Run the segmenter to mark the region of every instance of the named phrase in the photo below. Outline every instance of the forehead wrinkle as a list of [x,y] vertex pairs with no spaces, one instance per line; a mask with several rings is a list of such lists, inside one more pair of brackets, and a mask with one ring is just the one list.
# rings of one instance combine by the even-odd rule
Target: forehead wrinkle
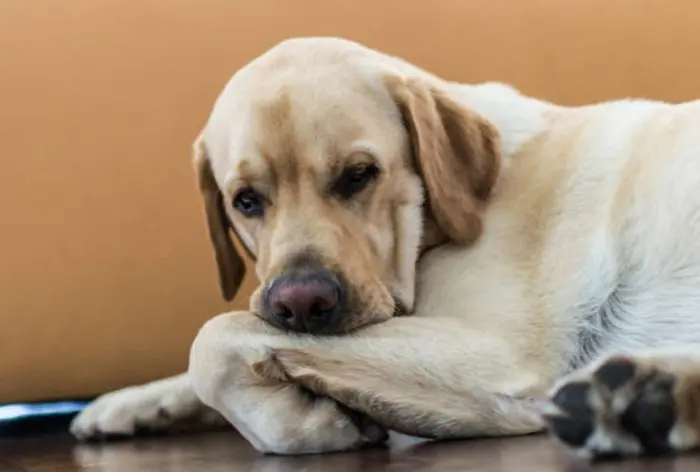
[[348,86],[342,93],[332,89],[316,93],[313,101],[305,105],[306,112],[314,118],[310,123],[311,129],[309,134],[326,142],[319,143],[327,149],[333,150],[341,159],[350,155],[365,145],[368,150],[379,150],[387,145],[395,143],[400,136],[394,129],[401,128],[393,115],[373,90]]
[[256,107],[256,121],[259,127],[257,148],[260,156],[266,163],[270,173],[274,175],[275,184],[278,185],[284,181],[296,181],[298,174],[297,157],[300,153],[301,147],[300,139],[293,115],[293,106],[290,94],[286,87],[277,92],[277,96],[273,99],[261,100]]

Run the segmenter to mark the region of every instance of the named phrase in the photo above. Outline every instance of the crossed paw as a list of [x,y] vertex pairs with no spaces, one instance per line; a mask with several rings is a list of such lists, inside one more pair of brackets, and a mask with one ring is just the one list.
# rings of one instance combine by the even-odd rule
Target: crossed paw
[[550,396],[551,404],[545,416],[551,433],[563,443],[587,457],[650,455],[678,451],[684,451],[700,446],[700,353],[674,353],[665,352],[636,356],[613,356],[563,379],[553,390]]

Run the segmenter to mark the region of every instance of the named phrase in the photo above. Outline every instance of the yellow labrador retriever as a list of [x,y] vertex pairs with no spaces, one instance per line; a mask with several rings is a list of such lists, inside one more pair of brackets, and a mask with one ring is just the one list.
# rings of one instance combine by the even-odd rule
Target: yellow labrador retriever
[[563,443],[588,455],[638,454],[686,450],[700,445],[700,101],[676,105],[642,100],[627,100],[570,108],[530,98],[502,84],[467,85],[445,81],[401,60],[342,39],[310,38],[284,41],[236,73],[221,94],[195,146],[195,161],[225,299],[234,297],[245,266],[229,236],[230,229],[254,259],[261,284],[251,297],[250,312],[223,314],[206,323],[192,346],[189,374],[111,393],[97,400],[75,419],[72,430],[79,438],[134,433],[138,427],[166,429],[184,421],[221,422],[220,412],[259,451],[287,454],[341,451],[387,440],[387,431],[434,439],[527,434],[549,428]]

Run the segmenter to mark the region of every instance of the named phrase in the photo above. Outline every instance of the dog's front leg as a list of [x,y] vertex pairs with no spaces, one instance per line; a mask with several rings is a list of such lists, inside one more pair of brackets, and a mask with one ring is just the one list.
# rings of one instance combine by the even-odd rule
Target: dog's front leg
[[99,397],[74,418],[70,427],[71,433],[80,440],[106,439],[114,437],[123,437],[135,435],[141,432],[158,432],[205,429],[226,426],[226,422],[221,415],[202,404],[193,390],[187,375],[181,374],[168,378],[159,380],[142,385],[128,387],[108,393]]
[[[461,320],[413,317],[397,318],[345,336],[319,337],[280,333],[247,313],[217,317],[203,327],[193,345],[190,368],[193,385],[203,401],[223,414],[259,449],[274,452],[320,452],[351,448],[363,443],[381,440],[385,437],[375,425],[364,417],[360,422],[369,428],[360,427],[337,403],[374,420],[386,428],[414,436],[441,438],[526,434],[542,430],[544,425],[534,403],[552,381],[528,368],[511,347],[483,332],[473,332]],[[309,395],[304,388],[320,396]]]
[[385,430],[369,419],[348,409],[327,397],[320,398],[284,376],[281,371],[261,370],[262,365],[266,365],[275,349],[286,348],[303,348],[317,343],[313,337],[286,333],[272,327],[249,312],[237,312],[219,316],[207,322],[201,329],[192,346],[189,371],[190,379],[196,393],[203,402],[220,413],[260,452],[281,454],[302,454],[341,451],[358,448],[368,444],[384,442],[388,437]]

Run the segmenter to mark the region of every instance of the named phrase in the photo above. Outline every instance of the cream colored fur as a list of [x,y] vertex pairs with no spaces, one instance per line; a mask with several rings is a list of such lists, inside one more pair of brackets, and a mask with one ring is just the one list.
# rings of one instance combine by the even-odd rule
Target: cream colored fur
[[[94,402],[72,425],[78,436],[90,436],[98,432],[131,434],[136,423],[157,427],[160,407],[174,420],[193,415],[194,392],[205,404],[221,413],[259,451],[289,454],[345,450],[385,439],[385,429],[418,436],[441,438],[532,433],[544,429],[540,403],[554,385],[565,385],[570,378],[592,375],[590,365],[601,365],[610,355],[623,354],[634,361],[662,363],[668,356],[685,359],[697,368],[678,372],[679,382],[700,369],[700,125],[700,102],[673,104],[644,100],[623,100],[578,107],[563,107],[525,96],[508,86],[494,83],[470,85],[447,82],[402,61],[340,39],[314,38],[286,41],[271,52],[285,58],[285,51],[304,52],[312,61],[318,50],[332,48],[339,57],[362,50],[362,60],[337,67],[359,76],[379,69],[430,83],[466,109],[476,112],[495,127],[501,139],[502,165],[495,190],[483,211],[483,234],[472,245],[442,244],[413,261],[401,288],[410,300],[416,287],[414,313],[361,329],[352,335],[323,337],[282,333],[248,312],[223,314],[206,323],[192,346],[189,376],[112,393]],[[209,149],[213,174],[224,189],[242,137],[248,132],[243,115],[255,104],[252,90],[278,86],[280,82],[252,72],[245,81],[231,82],[220,96],[201,138]],[[596,437],[580,449],[595,453],[604,450],[634,454],[642,450],[635,440],[601,426]],[[676,450],[697,446],[698,426],[680,412],[672,441]],[[359,90],[337,89],[348,109],[382,129],[378,116],[356,106]],[[286,81],[332,90],[337,84],[317,81],[312,68],[300,66]],[[321,104],[310,101],[306,113],[326,113]],[[255,248],[254,236],[238,229],[245,245]],[[368,416],[351,416],[336,400]],[[311,398],[299,384],[326,396]]]

